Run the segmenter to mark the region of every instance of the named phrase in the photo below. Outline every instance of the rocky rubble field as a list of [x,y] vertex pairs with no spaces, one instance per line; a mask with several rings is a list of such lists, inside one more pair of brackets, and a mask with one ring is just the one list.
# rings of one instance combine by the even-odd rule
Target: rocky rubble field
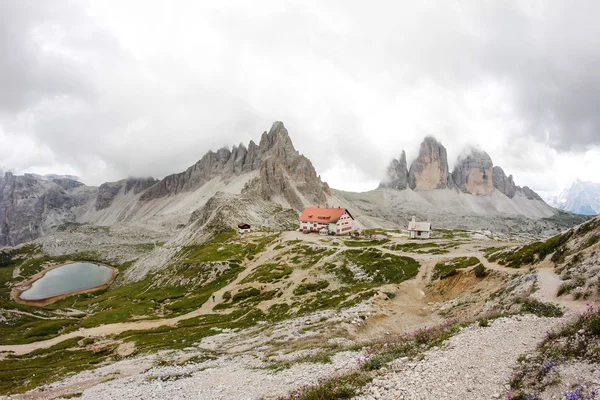
[[496,319],[487,327],[480,327],[475,324],[463,329],[460,333],[449,340],[442,349],[436,348],[425,353],[421,361],[399,359],[391,363],[389,367],[390,371],[378,377],[364,389],[362,394],[356,400],[393,399],[420,400],[425,399],[491,399],[506,398],[506,394],[510,389],[509,383],[518,355],[531,351],[544,336],[546,331],[564,320],[563,319],[549,318],[539,318],[532,315]]

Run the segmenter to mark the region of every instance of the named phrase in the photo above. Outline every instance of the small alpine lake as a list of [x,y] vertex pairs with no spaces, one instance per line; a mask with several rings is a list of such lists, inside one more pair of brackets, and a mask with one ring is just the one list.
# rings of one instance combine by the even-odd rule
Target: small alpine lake
[[44,272],[42,276],[38,278],[33,277],[33,282],[18,295],[18,299],[28,302],[46,301],[59,296],[61,298],[67,295],[105,286],[109,283],[116,274],[116,269],[103,265],[86,262],[72,262],[74,263],[65,264]]

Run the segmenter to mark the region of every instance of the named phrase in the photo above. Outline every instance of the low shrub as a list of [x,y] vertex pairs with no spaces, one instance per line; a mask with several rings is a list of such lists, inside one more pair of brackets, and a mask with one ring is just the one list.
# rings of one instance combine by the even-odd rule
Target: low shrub
[[480,263],[473,269],[474,273],[477,278],[482,278],[488,275],[488,272],[486,268]]
[[457,275],[458,271],[456,269],[452,269],[448,271],[441,274],[439,277],[440,280],[444,279]]
[[360,366],[365,370],[370,371],[377,370],[381,369],[381,368],[383,364],[381,359],[379,358],[370,358],[366,360],[365,360],[363,364]]
[[389,300],[393,300],[396,296],[396,293],[392,292],[384,292],[384,293]]
[[479,320],[479,324],[478,322],[479,327],[489,327],[489,323],[488,319],[484,319],[486,318]]
[[[556,366],[565,363],[577,362],[596,363],[600,362],[600,310],[588,306],[587,310],[580,315],[578,319],[567,324],[552,332],[547,331],[545,340],[537,347],[537,353],[532,357],[519,357],[519,366],[515,371],[511,380],[511,387],[514,391],[510,393],[511,399],[538,399],[537,394],[543,392],[545,388],[554,384],[560,378]],[[565,399],[589,399],[596,398],[594,390],[588,387],[586,392],[580,386],[571,391],[565,393]]]
[[589,321],[586,325],[586,326],[585,330],[589,333],[593,335],[600,336],[600,314],[596,313],[596,314],[589,317]]
[[257,296],[261,293],[259,289],[251,287],[252,288],[247,288],[240,291],[234,295],[233,294],[232,301],[235,302],[240,301],[248,298]]
[[570,293],[574,286],[569,283],[564,283],[559,286],[557,293],[557,295],[558,297],[563,296],[562,295]]
[[330,282],[323,280],[311,283],[304,283],[297,286],[292,292],[296,295],[303,295],[312,292],[314,292],[322,290],[328,287]]
[[479,264],[480,260],[476,257],[458,257],[445,262],[441,262],[436,264],[432,275],[432,281],[438,278],[443,279],[457,274],[457,269],[467,268]]
[[[566,244],[573,234],[572,229],[564,233],[553,237],[543,242],[534,242],[510,252],[503,252],[498,258],[499,263],[512,268],[519,268],[524,265],[529,265],[537,263],[545,259],[545,257],[558,251],[561,252],[563,251],[562,247]],[[564,253],[554,258],[559,259]]]
[[358,393],[360,388],[372,380],[370,376],[363,372],[354,372],[349,374],[339,376],[320,380],[318,385],[301,387],[286,397],[280,397],[279,400],[338,400],[354,398]]
[[562,317],[564,314],[560,307],[555,304],[551,303],[544,303],[534,299],[525,299],[521,301],[521,312],[526,313],[533,314],[539,317]]

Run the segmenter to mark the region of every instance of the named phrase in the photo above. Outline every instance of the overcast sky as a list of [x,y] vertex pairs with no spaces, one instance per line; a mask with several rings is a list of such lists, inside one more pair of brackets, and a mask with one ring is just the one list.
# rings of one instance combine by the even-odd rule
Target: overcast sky
[[433,135],[447,147],[451,167],[466,145],[482,148],[520,185],[527,185],[543,194],[558,191],[576,178],[600,182],[600,72],[600,3],[596,1],[386,1],[196,1],[102,0],[76,1],[0,0],[0,169],[22,172],[77,174],[86,183],[95,185],[129,176],[163,176],[184,170],[209,150],[255,140],[277,120],[284,122],[297,149],[311,159],[318,173],[334,188],[360,191],[375,188],[388,162],[406,149],[409,161],[415,158],[424,135]]

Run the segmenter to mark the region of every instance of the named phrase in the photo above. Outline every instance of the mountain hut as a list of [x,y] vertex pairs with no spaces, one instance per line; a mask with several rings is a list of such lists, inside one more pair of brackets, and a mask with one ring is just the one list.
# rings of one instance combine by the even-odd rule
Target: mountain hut
[[306,233],[313,232],[319,232],[324,229],[327,229],[328,233],[340,235],[350,234],[353,228],[354,219],[347,209],[343,208],[332,208],[308,207],[303,212],[299,218],[300,226],[300,230]]

